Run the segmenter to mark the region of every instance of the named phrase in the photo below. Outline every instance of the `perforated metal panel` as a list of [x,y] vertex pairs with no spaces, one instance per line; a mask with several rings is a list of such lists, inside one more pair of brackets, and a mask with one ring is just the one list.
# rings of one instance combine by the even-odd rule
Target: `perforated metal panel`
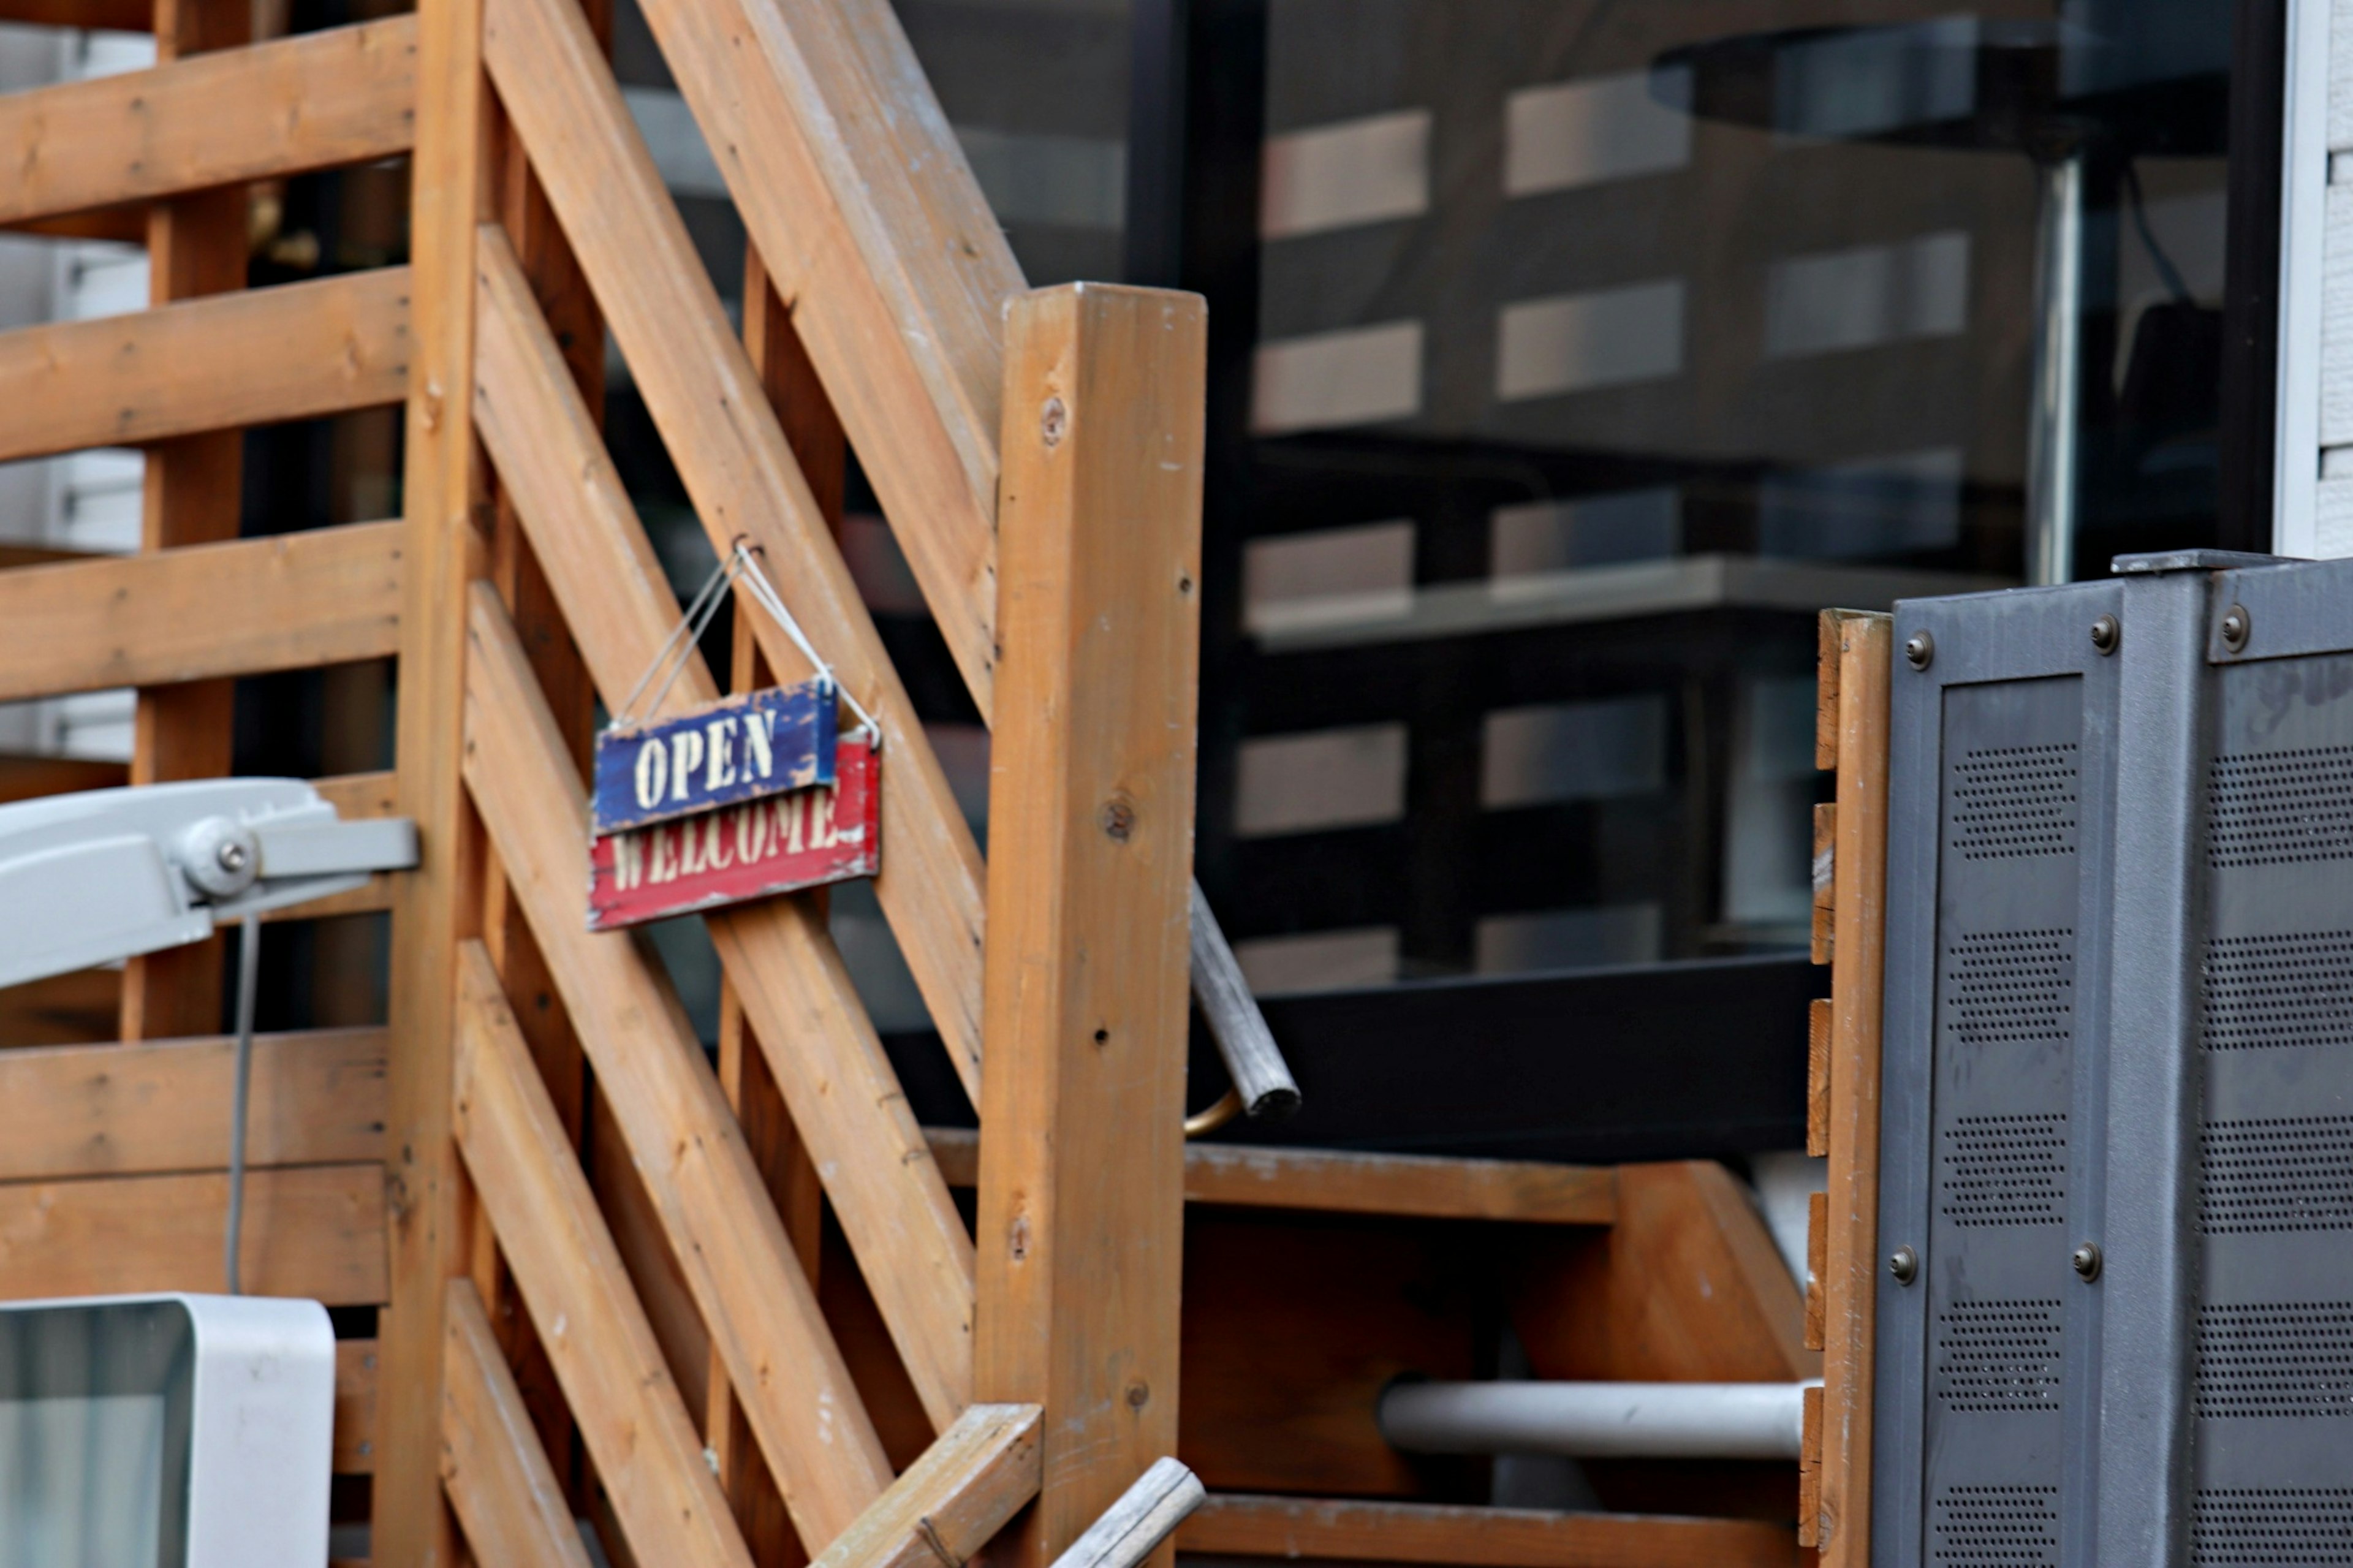
[[[1894,683],[1880,1240],[1918,1255],[1914,1282],[1884,1277],[1880,1290],[1873,1561],[1888,1568],[1952,1563],[2167,1568],[2181,1564],[2353,1564],[2353,563],[2258,563],[2178,561],[2118,582],[1898,605],[1896,640],[1928,635],[1926,667],[1899,659]],[[2122,625],[2121,651],[2097,655],[2088,631],[2103,613]],[[2083,1244],[2097,1247],[2097,1268],[2070,1265]]]

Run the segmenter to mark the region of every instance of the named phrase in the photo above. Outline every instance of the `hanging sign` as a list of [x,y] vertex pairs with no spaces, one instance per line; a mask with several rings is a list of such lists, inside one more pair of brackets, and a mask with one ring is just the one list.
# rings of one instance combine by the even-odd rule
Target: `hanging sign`
[[838,693],[832,680],[820,677],[791,686],[760,690],[719,700],[681,716],[607,730],[596,737],[592,817],[596,834],[607,835],[835,781]]
[[608,930],[873,874],[879,870],[879,763],[870,732],[862,730],[839,739],[833,784],[775,795],[596,837],[592,844],[588,923],[591,930]]

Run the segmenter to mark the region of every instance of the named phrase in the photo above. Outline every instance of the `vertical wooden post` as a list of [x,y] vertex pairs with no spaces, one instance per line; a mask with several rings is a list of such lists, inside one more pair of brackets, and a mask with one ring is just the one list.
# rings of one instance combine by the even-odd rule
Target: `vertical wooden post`
[[1889,687],[1893,652],[1892,622],[1884,614],[1823,613],[1823,724],[1832,743],[1817,747],[1835,765],[1837,795],[1833,826],[1831,1033],[1828,1053],[1828,1164],[1821,1286],[1824,1311],[1818,1514],[1812,1520],[1822,1568],[1862,1568],[1869,1561],[1874,1307],[1879,1268],[1876,1216],[1886,861]]
[[1191,845],[1193,819],[1206,307],[1198,295],[1074,284],[1020,296],[1008,303],[999,515],[999,668],[992,759],[976,1357],[976,1397],[1044,1406],[1044,1482],[1038,1502],[1008,1531],[1010,1561],[1032,1568],[1053,1559],[1151,1463],[1176,1447]]
[[382,1568],[452,1568],[459,1561],[453,1521],[442,1497],[438,1474],[447,1280],[468,1268],[470,1205],[452,1131],[453,1045],[458,941],[479,933],[482,907],[480,834],[460,779],[468,584],[489,571],[482,465],[471,422],[475,228],[489,210],[486,149],[488,91],[481,61],[482,0],[421,0],[417,144],[413,162],[411,342],[405,482],[406,531],[396,754],[400,810],[418,822],[422,862],[400,881],[394,911],[387,1186],[392,1299],[383,1316],[372,1560]]
[[[801,1268],[814,1289],[819,1279],[823,1187],[731,981],[722,980],[717,1076],[775,1202]],[[744,325],[744,345],[828,523],[838,540],[841,531],[847,450],[843,430],[756,249],[747,244]],[[755,1561],[766,1568],[786,1568],[807,1558],[734,1394],[723,1355],[712,1347],[703,1421],[709,1452]],[[743,693],[775,682],[754,637],[750,600],[735,598],[730,690]],[[802,896],[821,901],[822,890]]]
[[[224,430],[175,438],[148,448],[143,482],[142,549],[153,550],[235,539],[240,525],[242,430]],[[243,289],[247,274],[247,195],[244,186],[230,186],[184,196],[152,207],[147,224],[151,303],[158,304]],[[230,772],[234,682],[223,679],[141,691],[136,699],[131,783],[142,784],[223,775]],[[134,1039],[208,1034],[222,1026],[223,943],[218,938],[130,960],[123,973],[121,1037]],[[210,0],[155,0],[154,34],[159,64],[251,41],[249,5]]]

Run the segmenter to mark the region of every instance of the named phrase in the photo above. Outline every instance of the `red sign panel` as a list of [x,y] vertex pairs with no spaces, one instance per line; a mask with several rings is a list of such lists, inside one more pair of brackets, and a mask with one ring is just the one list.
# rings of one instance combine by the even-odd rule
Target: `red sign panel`
[[875,874],[879,868],[879,798],[876,755],[867,735],[839,738],[835,784],[766,797],[677,820],[596,837],[592,843],[588,925],[591,930],[607,930]]

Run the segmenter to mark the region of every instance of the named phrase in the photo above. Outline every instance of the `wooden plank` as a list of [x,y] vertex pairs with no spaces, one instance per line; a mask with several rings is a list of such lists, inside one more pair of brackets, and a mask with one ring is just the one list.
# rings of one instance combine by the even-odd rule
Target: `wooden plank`
[[1807,1262],[1807,1279],[1805,1289],[1805,1348],[1817,1352],[1824,1348],[1825,1308],[1824,1280],[1827,1271],[1828,1208],[1826,1193],[1809,1194]]
[[1830,998],[1818,998],[1809,1003],[1809,1083],[1806,1150],[1810,1157],[1821,1158],[1828,1154],[1831,1086],[1831,1049],[1833,1028],[1832,1003]]
[[1831,879],[1825,874],[1833,869],[1836,829],[1836,806],[1833,802],[1815,805],[1812,814],[1812,865],[1813,868],[1810,941],[1812,963],[1828,964],[1833,958],[1836,927]]
[[1808,1386],[1801,1395],[1801,1443],[1798,1534],[1799,1546],[1818,1549],[1820,1506],[1820,1473],[1822,1401],[1820,1386]]
[[339,1340],[336,1348],[332,1467],[335,1474],[370,1474],[375,1468],[375,1407],[379,1358],[377,1342],[375,1339]]
[[1040,1479],[1040,1411],[1032,1405],[972,1405],[864,1514],[815,1560],[814,1568],[934,1568],[966,1563],[980,1554],[1013,1514],[1038,1493]]
[[1833,969],[1826,1261],[1820,1541],[1822,1568],[1863,1568],[1869,1558],[1874,1314],[1879,1262],[1877,1224],[1879,1102],[1885,889],[1889,678],[1894,652],[1891,618],[1883,615],[1838,614],[1836,910],[1840,940]]
[[153,24],[152,9],[145,0],[0,0],[0,22],[52,26],[137,32],[149,32]]
[[0,462],[92,447],[138,445],[198,433],[332,414],[399,401],[406,389],[409,353],[410,270],[393,267],[170,305],[126,315],[26,328],[0,335],[0,403],[12,412],[0,432]]
[[0,224],[9,224],[406,153],[413,141],[417,26],[414,16],[398,16],[240,48],[217,50],[154,68],[0,97],[0,163],[15,176],[0,188]]
[[1819,1359],[1805,1348],[1802,1296],[1746,1191],[1724,1167],[1711,1161],[1619,1166],[1618,1222],[1588,1239],[1559,1232],[1526,1248],[1510,1308],[1536,1376],[1569,1380],[1791,1382],[1820,1376]]
[[[813,643],[881,728],[892,776],[882,796],[884,861],[874,889],[969,1096],[979,1098],[983,874],[978,848],[775,415],[623,104],[617,84],[576,11],[563,0],[491,0],[485,50],[502,98],[524,139],[707,533],[723,553],[742,535],[763,549],[770,576]],[[754,624],[772,669],[787,680],[807,674],[806,661],[782,631],[761,616]]]
[[[1189,1143],[1185,1148],[1184,1193],[1188,1203],[1244,1207],[1581,1226],[1611,1225],[1617,1213],[1616,1175],[1612,1168],[1286,1148]],[[932,1128],[924,1130],[935,1161],[951,1188],[977,1185],[980,1137],[972,1130]]]
[[589,934],[582,921],[579,870],[587,822],[586,796],[494,593],[474,590],[465,727],[466,781],[624,1132],[627,1143],[769,1463],[780,1478],[803,1539],[830,1542],[892,1479],[878,1441],[704,1056],[668,984],[627,933]]
[[103,968],[70,972],[0,990],[0,1047],[104,1043],[116,1038],[121,1026],[121,970]]
[[375,1559],[388,1564],[456,1563],[461,1546],[438,1475],[448,1281],[467,1269],[474,1216],[452,1131],[456,943],[480,930],[483,837],[466,803],[460,770],[468,587],[489,569],[477,517],[486,485],[468,394],[474,358],[472,272],[475,233],[488,209],[490,94],[480,61],[481,0],[420,0],[417,141],[411,164],[410,263],[417,289],[411,341],[416,374],[406,381],[403,495],[406,530],[395,742],[400,811],[419,825],[421,865],[398,879],[393,912],[389,986],[392,1058],[386,1187],[393,1195],[392,1302],[381,1323],[380,1459],[372,1491],[372,1542]]
[[52,238],[100,241],[142,247],[147,237],[148,216],[144,205],[132,205],[72,214],[5,226],[9,232]]
[[750,1559],[682,1402],[570,1142],[509,1008],[487,951],[476,941],[461,948],[455,1124],[469,1169],[631,1549],[640,1561],[681,1564],[750,1564]]
[[773,5],[733,0],[651,0],[643,9],[756,244],[785,298],[950,648],[985,719],[993,707],[1001,309],[1026,284],[887,0],[791,0]]
[[128,782],[127,767],[121,763],[47,755],[0,755],[0,804],[82,791],[121,787]]
[[[213,1170],[227,1165],[235,1047],[233,1037],[41,1047],[0,1052],[0,1181]],[[248,1160],[252,1166],[333,1163],[382,1159],[386,1037],[384,1030],[361,1028],[256,1036],[248,1114]]]
[[396,652],[402,579],[403,524],[387,521],[0,573],[0,701],[137,685],[153,686],[378,658]]
[[1050,1412],[1044,1489],[1003,1548],[1006,1563],[1050,1563],[1153,1462],[1176,1448],[1190,892],[1206,309],[1197,295],[1077,284],[1020,296],[1008,309],[1001,526],[1001,706],[993,737],[987,985],[990,1067],[984,1084],[978,1213],[980,1300],[975,1390],[984,1399],[1036,1403]]
[[589,1561],[565,1495],[555,1476],[471,1281],[453,1279],[448,1284],[447,1368],[440,1467],[444,1486],[463,1526],[474,1562],[525,1568],[589,1568]]
[[[242,521],[242,438],[234,432],[213,427],[158,442],[146,453],[142,476],[141,551],[150,552],[235,539]],[[241,191],[218,187],[152,205],[146,211],[149,303],[153,307],[238,290],[247,285],[247,206]],[[131,773],[134,784],[217,776],[229,772],[232,757],[233,687],[216,680],[141,691],[134,700]],[[198,1034],[218,1027],[222,1016],[223,942],[217,938],[133,957],[124,965],[119,1033],[126,1039]],[[154,58],[162,65],[251,42],[253,10],[195,0],[153,0]],[[62,402],[78,391],[123,402],[140,394],[136,387],[108,386],[93,373],[84,388],[71,376],[47,389]]]
[[1317,1500],[1245,1495],[1212,1495],[1177,1531],[1175,1542],[1182,1552],[1237,1556],[1458,1565],[1461,1568],[1795,1568],[1800,1558],[1789,1528],[1759,1521],[1631,1514],[1573,1513],[1369,1501]]
[[[0,1300],[176,1290],[216,1292],[222,1288],[222,1239],[229,1189],[226,1173],[210,1173],[17,1183],[0,1185]],[[248,1171],[240,1268],[246,1289],[253,1294],[312,1298],[332,1305],[379,1304],[385,1296],[384,1168],[364,1163]]]
[[[937,1431],[971,1398],[972,1241],[936,1172],[886,1055],[832,942],[820,904],[786,898],[711,916],[706,922],[771,1068],[906,1359]],[[634,513],[504,246],[491,233],[481,246],[478,416],[484,441],[533,537],[539,558],[608,706],[623,703],[675,624],[679,612]],[[920,776],[910,754],[886,747],[884,884],[904,849],[891,827],[893,798]],[[702,659],[693,658],[671,689],[664,712],[711,700],[717,689]],[[891,884],[894,900],[923,885],[920,866],[913,880]],[[955,1056],[976,1073],[977,1050]],[[568,921],[581,918],[575,891]]]

